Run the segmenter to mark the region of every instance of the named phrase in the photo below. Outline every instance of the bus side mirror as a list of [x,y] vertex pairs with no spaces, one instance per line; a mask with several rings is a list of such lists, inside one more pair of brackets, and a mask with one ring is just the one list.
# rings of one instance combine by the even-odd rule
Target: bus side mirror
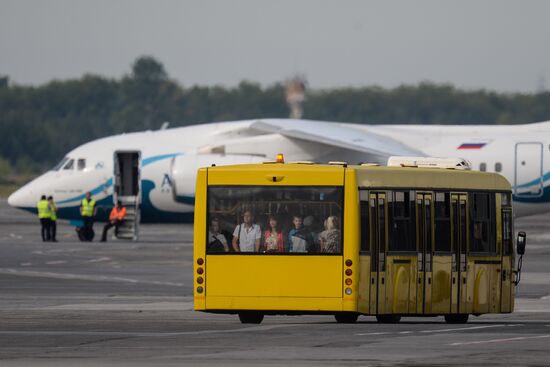
[[526,243],[526,233],[522,231],[518,233],[517,238],[516,244],[517,248],[517,254],[520,255],[524,255],[525,251]]

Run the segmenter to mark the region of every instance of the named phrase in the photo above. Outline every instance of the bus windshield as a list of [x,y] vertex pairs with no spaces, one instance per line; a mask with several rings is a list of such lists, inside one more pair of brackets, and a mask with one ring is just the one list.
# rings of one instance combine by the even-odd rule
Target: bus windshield
[[207,253],[212,254],[219,253],[304,254],[342,254],[342,225],[343,187],[311,186],[306,187],[300,186],[209,186],[208,191],[208,214]]

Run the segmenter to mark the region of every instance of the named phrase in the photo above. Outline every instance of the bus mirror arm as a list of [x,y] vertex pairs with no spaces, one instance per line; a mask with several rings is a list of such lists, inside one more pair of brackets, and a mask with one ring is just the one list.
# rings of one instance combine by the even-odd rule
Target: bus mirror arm
[[517,253],[519,256],[516,273],[516,278],[514,282],[516,286],[520,283],[521,277],[521,272],[523,255],[525,254],[526,240],[526,233],[522,231],[518,233],[516,244],[517,248]]

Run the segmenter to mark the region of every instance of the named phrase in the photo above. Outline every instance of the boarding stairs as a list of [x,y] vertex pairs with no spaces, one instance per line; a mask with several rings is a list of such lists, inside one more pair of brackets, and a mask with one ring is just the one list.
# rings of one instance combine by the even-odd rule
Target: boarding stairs
[[140,218],[139,203],[134,195],[130,197],[119,197],[122,203],[122,206],[126,208],[126,215],[125,219],[123,223],[119,228],[116,234],[113,231],[113,238],[120,239],[137,241],[139,236],[139,224]]

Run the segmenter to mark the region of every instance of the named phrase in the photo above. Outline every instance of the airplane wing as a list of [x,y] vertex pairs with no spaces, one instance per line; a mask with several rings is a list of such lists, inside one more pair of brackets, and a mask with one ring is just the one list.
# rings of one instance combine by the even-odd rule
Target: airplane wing
[[369,132],[362,125],[361,129],[352,127],[348,124],[330,123],[326,122],[306,120],[270,119],[254,121],[250,127],[256,130],[266,133],[275,133],[290,138],[298,139],[340,148],[371,154],[375,156],[387,157],[396,155],[407,156],[425,156],[422,152],[409,147],[394,139]]

